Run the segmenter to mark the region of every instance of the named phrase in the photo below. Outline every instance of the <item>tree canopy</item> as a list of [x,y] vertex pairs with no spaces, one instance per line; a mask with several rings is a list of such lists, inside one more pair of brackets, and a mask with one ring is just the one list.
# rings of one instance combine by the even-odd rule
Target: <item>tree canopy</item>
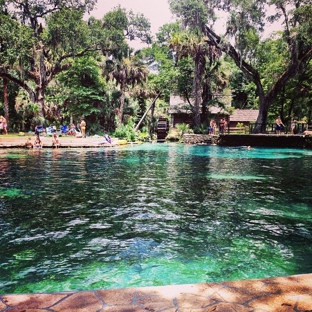
[[[102,56],[116,55],[120,58],[128,53],[129,48],[126,43],[126,38],[133,39],[137,37],[146,42],[150,42],[149,30],[150,26],[147,20],[141,15],[136,16],[131,12],[127,12],[119,8],[103,17],[103,21],[90,18],[88,22],[83,20],[83,14],[93,9],[96,1],[28,1],[5,0],[3,9],[1,13],[1,49],[4,57],[1,57],[0,72],[0,77],[7,79],[23,88],[27,91],[31,102],[37,104],[39,108],[38,112],[43,118],[46,114],[45,94],[49,84],[62,72],[70,68],[76,58],[92,53]],[[4,7],[11,7],[11,11],[4,9]]]
[[[144,112],[147,100],[159,95],[157,102],[168,105],[170,94],[178,94],[188,102],[193,115],[193,126],[199,129],[208,119],[208,105],[226,105],[221,94],[232,92],[232,106],[239,108],[260,108],[255,131],[265,132],[267,121],[280,114],[287,122],[291,117],[312,119],[312,104],[310,98],[312,42],[312,27],[311,23],[312,3],[307,0],[290,0],[286,2],[278,0],[211,0],[169,0],[171,11],[177,18],[175,22],[162,26],[154,39],[150,32],[150,22],[142,15],[118,6],[99,19],[92,17],[84,19],[85,13],[92,12],[97,0],[44,1],[30,0],[0,0],[0,77],[3,83],[2,91],[5,115],[16,105],[23,108],[24,113],[15,118],[45,118],[49,120],[84,115],[96,122],[101,122],[111,129],[125,122],[124,113]],[[127,44],[132,40],[138,40],[150,45],[141,51],[135,51]],[[15,102],[7,95],[13,82],[17,96]],[[279,27],[274,33],[269,31],[276,23]],[[104,79],[108,78],[115,82],[115,86]],[[164,115],[169,110],[162,107],[161,111]],[[225,27],[220,29],[221,21],[225,22]],[[27,101],[30,107],[24,110]]]
[[[267,120],[269,108],[290,79],[305,71],[311,59],[312,54],[311,35],[311,23],[309,17],[312,6],[310,1],[260,1],[249,0],[243,1],[231,1],[179,0],[171,0],[169,2],[173,11],[188,25],[198,24],[201,30],[208,37],[207,41],[209,45],[219,49],[225,54],[231,57],[235,64],[244,74],[247,79],[255,84],[259,102],[259,114],[255,132],[265,131],[265,125]],[[281,31],[277,35],[283,46],[282,52],[284,57],[269,85],[263,86],[263,80],[266,74],[264,68],[270,65],[271,61],[265,63],[265,45],[268,38],[263,37],[263,32],[275,21],[280,21]],[[216,18],[221,11],[227,18],[226,28],[223,34],[218,33],[216,27]],[[270,15],[266,12],[270,9],[274,9],[274,14]]]

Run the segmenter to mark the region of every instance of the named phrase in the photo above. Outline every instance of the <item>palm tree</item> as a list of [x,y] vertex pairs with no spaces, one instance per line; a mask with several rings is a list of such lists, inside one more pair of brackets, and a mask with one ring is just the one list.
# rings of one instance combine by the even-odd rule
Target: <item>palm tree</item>
[[121,96],[120,99],[120,106],[118,112],[118,117],[117,126],[121,125],[123,119],[123,115],[126,89],[130,84],[132,88],[137,84],[143,84],[147,77],[148,73],[148,68],[140,61],[132,57],[126,58],[118,62],[114,62],[111,60],[107,60],[104,68],[103,75],[106,76],[107,80],[115,80],[117,85],[120,85]]
[[[206,65],[205,73],[203,79],[202,108],[201,121],[203,122],[207,121],[208,117],[208,106],[210,105],[222,107],[224,108],[224,97],[222,97],[223,92],[228,86],[229,79],[228,75],[228,71],[224,66],[225,63],[223,59],[218,59],[209,64]],[[219,100],[222,99],[222,102]]]
[[202,85],[206,64],[209,63],[210,65],[217,59],[221,56],[221,51],[210,46],[207,42],[207,37],[200,36],[194,33],[186,32],[173,35],[169,45],[169,48],[173,49],[176,53],[177,60],[187,57],[192,57],[194,64],[193,92],[194,101],[193,108],[193,118],[195,127],[200,127],[201,120],[200,119],[200,107],[202,103],[201,97],[202,91]]

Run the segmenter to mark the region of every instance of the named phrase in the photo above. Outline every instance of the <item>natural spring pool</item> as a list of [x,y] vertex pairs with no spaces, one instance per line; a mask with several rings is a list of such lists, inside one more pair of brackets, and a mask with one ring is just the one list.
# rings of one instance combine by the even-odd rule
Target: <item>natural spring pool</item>
[[144,144],[124,147],[87,149],[53,149],[31,150],[7,149],[0,150],[0,293],[24,293],[115,288],[208,282],[280,276],[312,272],[312,151],[301,149],[231,148],[215,146],[192,146],[180,144]]

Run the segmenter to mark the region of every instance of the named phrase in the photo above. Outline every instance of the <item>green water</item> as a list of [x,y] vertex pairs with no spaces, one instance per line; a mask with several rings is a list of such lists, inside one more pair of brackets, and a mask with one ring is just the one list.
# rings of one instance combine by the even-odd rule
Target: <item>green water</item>
[[145,144],[126,147],[91,149],[0,150],[0,293],[24,293],[116,288],[205,282],[280,276],[312,272],[312,183],[311,179],[312,150],[294,149],[264,149],[229,148],[214,146],[191,146],[175,144]]

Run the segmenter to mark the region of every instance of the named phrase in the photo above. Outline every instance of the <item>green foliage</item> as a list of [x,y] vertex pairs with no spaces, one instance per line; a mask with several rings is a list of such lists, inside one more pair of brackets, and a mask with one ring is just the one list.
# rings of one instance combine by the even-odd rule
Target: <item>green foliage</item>
[[[16,188],[0,188],[0,198],[6,197],[10,197],[14,198],[22,196],[21,194],[21,190]],[[20,158],[20,156],[18,157],[14,157],[16,158]]]
[[75,59],[72,66],[66,71],[62,73],[58,76],[58,80],[63,86],[63,91],[56,99],[59,101],[66,103],[67,114],[71,115],[75,117],[96,115],[100,116],[105,108],[105,104],[103,101],[105,94],[104,87],[105,89],[105,83],[101,76],[101,72],[97,62],[93,57],[86,56],[84,57]]
[[122,124],[118,126],[113,134],[113,136],[118,138],[121,139],[125,139],[129,142],[134,142],[138,139],[137,134],[135,131],[132,123],[130,123],[126,125]]
[[182,19],[185,26],[187,26],[193,29],[196,27],[200,29],[200,30],[204,29],[208,19],[208,7],[204,1],[190,0],[175,0],[170,2],[172,12]]
[[31,121],[32,130],[33,129],[35,129],[35,126],[40,125],[46,125],[45,122],[45,121],[44,117],[40,116],[34,116]]
[[152,40],[152,38],[150,32],[150,28],[151,26],[149,21],[141,14],[134,14],[132,10],[128,13],[128,24],[127,31],[128,37],[130,41],[132,40],[139,39],[142,43],[151,44]]
[[241,71],[237,68],[233,67],[229,79],[229,87],[232,91],[232,107],[240,109],[256,109],[258,105],[256,90],[256,86],[252,82],[248,81]]
[[25,63],[31,55],[30,52],[35,40],[33,37],[31,29],[25,26],[20,24],[12,17],[8,15],[4,14],[0,14],[0,35],[1,41],[0,50],[1,56],[0,61],[0,65],[4,65],[12,67],[14,65],[24,66]]
[[136,57],[131,57],[129,58],[125,58],[121,61],[107,59],[104,66],[103,74],[106,78],[107,81],[111,80],[116,82],[116,85],[119,85],[121,94],[120,99],[120,103],[118,113],[118,117],[117,124],[118,126],[122,123],[123,119],[125,104],[125,95],[126,89],[130,87],[134,88],[135,85],[143,85],[147,78],[148,73],[148,69],[142,61]]
[[[70,94],[66,99],[66,105],[64,113],[71,113],[75,115],[101,115],[104,92],[94,92],[98,87],[94,73],[100,68],[96,63],[97,69],[92,65],[90,76],[88,72],[89,68],[85,68],[84,77],[92,81],[93,87],[86,80],[80,79],[81,85],[72,81],[72,77],[64,78],[68,73],[72,74],[70,70],[60,79],[67,80],[66,85],[67,89],[63,94],[62,86],[52,86],[51,90],[58,91],[53,98],[52,93],[48,91],[48,87],[57,75],[73,67],[80,67],[73,61],[80,57],[89,56],[92,51],[99,61],[99,52],[115,56],[120,59],[130,51],[126,41],[127,35],[129,39],[139,38],[143,41],[150,43],[149,22],[141,15],[136,15],[132,12],[126,13],[122,8],[108,14],[102,21],[90,18],[88,22],[83,21],[84,13],[92,9],[95,2],[94,0],[85,0],[65,1],[61,0],[56,2],[42,1],[38,5],[37,1],[30,2],[26,1],[16,4],[12,1],[5,1],[5,3],[11,3],[10,10],[0,9],[0,24],[1,52],[0,77],[4,76],[3,70],[10,66],[14,66],[11,71],[5,74],[8,79],[26,90],[29,94],[30,101],[38,104],[40,108],[39,114],[52,119],[55,112],[60,117],[61,111],[58,107],[62,96]],[[48,105],[46,105],[46,95],[50,96]],[[66,93],[70,89],[76,91]],[[42,22],[39,18],[44,18]]]
[[[232,58],[235,64],[244,74],[248,81],[256,85],[253,89],[258,101],[253,100],[253,104],[257,102],[259,106],[259,114],[255,131],[259,132],[263,130],[271,105],[281,96],[288,81],[295,77],[297,73],[307,70],[310,65],[312,40],[311,31],[311,21],[309,17],[312,11],[311,3],[306,1],[258,1],[254,0],[242,1],[221,2],[217,0],[208,1],[200,0],[171,0],[170,5],[174,13],[180,18],[184,27],[192,25],[198,34],[200,29],[208,37],[209,47],[217,48]],[[215,16],[221,16],[220,12],[223,13],[221,18],[226,19],[226,31],[220,36],[214,27]],[[280,26],[280,32],[268,39],[267,31],[263,37],[263,30],[273,31],[274,27],[269,28],[272,22],[278,22]],[[273,15],[269,17],[267,7],[273,8]],[[242,95],[248,94],[244,88]],[[276,46],[276,53],[271,53]],[[284,107],[279,107],[281,113]],[[183,53],[179,49],[178,53]]]
[[199,134],[203,134],[207,133],[207,124],[205,123],[201,123],[199,127],[194,127],[194,133]]
[[141,52],[141,56],[145,63],[149,66],[150,70],[148,78],[148,86],[157,93],[161,91],[161,96],[169,98],[174,86],[176,79],[176,70],[174,66],[174,61],[172,53],[168,48],[165,42],[157,44],[153,44],[151,47],[143,49]]
[[148,132],[144,132],[140,131],[138,134],[137,139],[142,142],[149,142],[150,140],[150,136]]
[[47,23],[46,44],[51,47],[54,53],[61,56],[64,52],[69,53],[76,54],[90,44],[90,36],[88,30],[87,24],[83,20],[83,12],[75,10],[65,9],[60,11],[53,14],[49,15],[47,19]]
[[176,71],[176,89],[178,93],[179,94],[183,94],[181,95],[185,96],[189,94],[192,94],[193,87],[194,73],[194,66],[191,57],[187,57],[180,60],[177,66]]
[[138,39],[142,42],[147,43],[151,43],[150,24],[146,18],[141,14],[134,14],[132,11],[128,12],[124,9],[119,6],[114,8],[114,10],[104,15],[103,22],[103,31],[107,41],[106,46],[102,46],[106,51],[109,46],[108,52],[116,58],[120,60],[124,57],[128,57],[129,48],[126,43],[125,39],[131,40]]
[[[212,85],[208,77],[213,71],[211,67],[221,56],[221,50],[214,47],[208,43],[208,39],[203,32],[205,28],[206,19],[208,15],[207,8],[202,1],[191,0],[183,1],[176,0],[171,2],[171,8],[177,15],[182,17],[183,24],[188,27],[184,30],[173,34],[169,46],[175,53],[177,63],[187,60],[187,63],[192,64],[192,73],[185,76],[190,82],[179,86],[189,86],[183,90],[182,96],[192,102],[192,109],[194,126],[199,128],[201,120],[201,111],[203,120],[207,120],[207,109],[204,104],[212,99]],[[192,83],[189,79],[192,78]]]
[[180,123],[176,124],[176,127],[179,133],[181,138],[182,138],[183,134],[188,133],[193,133],[193,132],[192,128],[191,130],[189,124],[183,123]]
[[[127,11],[119,6],[99,20],[92,17],[87,21],[83,20],[84,13],[94,6],[95,0],[59,1],[19,1],[3,0],[0,4],[0,77],[8,76],[10,84],[15,83],[14,91],[9,85],[10,107],[10,118],[15,128],[29,128],[36,122],[31,120],[40,115],[50,122],[65,118],[87,116],[91,131],[113,131],[117,122],[131,123],[134,115],[144,113],[149,100],[161,91],[161,96],[157,101],[152,117],[147,116],[143,123],[152,129],[154,116],[168,116],[169,95],[176,93],[191,101],[193,112],[199,113],[198,104],[202,107],[202,119],[197,121],[195,131],[201,133],[205,129],[199,124],[206,120],[209,105],[224,104],[233,97],[232,105],[237,108],[255,108],[259,105],[263,114],[273,121],[277,115],[281,115],[284,122],[288,122],[292,115],[298,120],[305,118],[310,122],[312,118],[311,84],[312,70],[311,58],[312,31],[311,20],[312,4],[308,1],[291,2],[271,1],[270,5],[276,9],[271,16],[266,16],[264,10],[269,1],[232,1],[231,5],[214,0],[208,2],[203,0],[169,0],[172,12],[179,18],[176,22],[164,25],[157,34],[157,41],[150,46],[134,56],[126,41],[138,38],[143,42],[151,43],[150,24],[142,15]],[[119,82],[118,86],[105,82],[99,69],[103,61],[103,54],[113,60],[110,74],[115,71],[114,81]],[[224,35],[217,38],[209,29],[213,29],[217,16],[216,10],[226,12],[227,23]],[[279,31],[270,37],[261,35],[264,27],[269,28],[270,23],[281,18]],[[122,84],[126,69],[134,74],[123,90]],[[219,63],[216,46],[229,56]],[[140,72],[140,65],[148,65],[152,72]],[[14,100],[17,90],[22,87],[28,94],[27,98],[21,91]],[[138,81],[140,88],[132,88]],[[115,116],[120,113],[118,122]],[[43,101],[38,100],[43,95]]]
[[174,22],[172,23],[166,24],[161,27],[156,35],[157,41],[158,46],[168,45],[170,41],[170,39],[173,33],[177,33],[179,30],[179,24],[178,22]]

